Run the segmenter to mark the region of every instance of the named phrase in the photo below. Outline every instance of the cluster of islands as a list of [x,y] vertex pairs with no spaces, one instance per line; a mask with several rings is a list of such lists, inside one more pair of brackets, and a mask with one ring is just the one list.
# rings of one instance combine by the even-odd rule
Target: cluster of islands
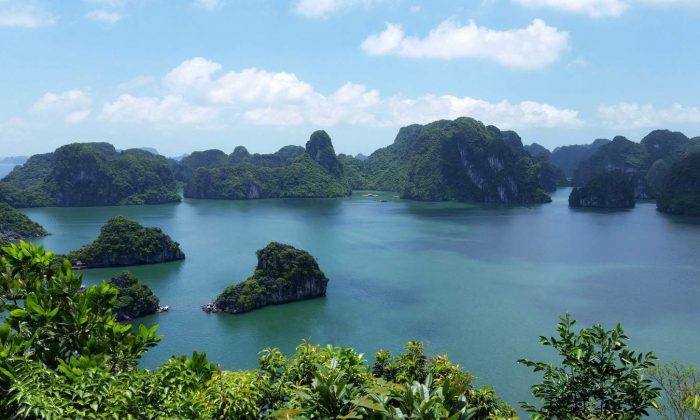
[[[358,190],[397,192],[402,199],[426,201],[467,201],[508,205],[530,205],[551,202],[549,194],[559,187],[573,187],[568,201],[572,208],[632,209],[638,200],[654,200],[661,213],[700,217],[700,137],[690,138],[681,133],[664,130],[652,131],[638,143],[619,136],[611,140],[599,139],[587,145],[562,146],[551,151],[535,143],[524,146],[519,135],[466,117],[401,128],[392,144],[366,156],[337,154],[326,131],[314,131],[305,146],[286,146],[271,154],[251,154],[241,145],[228,154],[220,150],[197,151],[178,159],[165,158],[153,150],[133,149],[119,151],[109,143],[75,143],[62,146],[53,152],[31,156],[0,181],[0,243],[46,236],[47,231],[16,208],[55,206],[62,207],[139,205],[175,203],[184,198],[242,200],[273,198],[320,198],[345,197]],[[258,264],[250,277],[223,290],[214,301],[203,306],[206,312],[242,313],[265,306],[326,295],[328,280],[311,254],[288,245],[273,242],[257,252]],[[179,244],[157,227],[145,227],[121,215],[106,222],[95,241],[65,255],[75,268],[122,267],[180,260],[186,257]],[[157,297],[133,275],[124,271],[110,281],[121,293],[114,310],[120,320],[127,320],[163,310]]]

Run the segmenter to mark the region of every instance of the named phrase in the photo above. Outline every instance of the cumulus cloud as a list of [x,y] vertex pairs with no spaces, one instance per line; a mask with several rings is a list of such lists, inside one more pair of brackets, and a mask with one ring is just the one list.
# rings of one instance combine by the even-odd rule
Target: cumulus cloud
[[45,94],[34,103],[32,107],[32,112],[48,115],[56,115],[62,117],[66,123],[73,124],[81,122],[88,118],[91,113],[91,99],[90,95],[81,90],[70,90],[59,93],[50,92]]
[[613,105],[601,105],[598,109],[598,115],[602,123],[607,126],[619,129],[627,129],[657,127],[669,124],[700,124],[700,108],[696,107],[687,107],[679,104],[675,104],[667,108],[658,108],[651,104],[641,104],[621,102]]
[[629,6],[629,0],[512,0],[516,3],[528,7],[545,7],[573,13],[584,14],[597,18],[607,16],[620,16]]
[[362,48],[369,56],[381,56],[390,55],[413,58],[427,58],[447,60],[461,58],[473,58],[490,60],[507,67],[522,70],[540,69],[558,60],[561,54],[569,48],[569,34],[547,25],[543,20],[535,19],[527,28],[505,30],[501,31],[479,26],[472,20],[466,25],[461,25],[452,18],[441,23],[424,37],[406,36],[399,25],[388,23],[384,32],[367,37],[362,44]]
[[54,24],[58,18],[31,1],[0,0],[0,27],[5,27],[26,28],[31,29]]
[[383,97],[379,91],[360,84],[347,82],[326,95],[291,73],[270,71],[252,68],[223,73],[221,64],[200,57],[183,62],[163,76],[162,85],[168,93],[163,97],[139,97],[124,93],[114,101],[104,105],[100,117],[105,120],[116,122],[138,121],[167,125],[194,124],[201,125],[216,124],[219,115],[238,116],[250,124],[273,126],[293,126],[304,125],[323,126],[346,125],[391,127],[446,118],[470,116],[508,128],[533,127],[576,127],[582,123],[576,111],[558,108],[552,105],[528,101],[517,103],[502,101],[494,103],[474,98],[449,95],[425,95],[414,98],[404,98],[396,96]]
[[354,7],[368,7],[382,0],[298,0],[295,2],[294,9],[295,13],[310,18],[325,18],[340,11]]
[[100,116],[102,120],[113,122],[147,122],[165,125],[202,124],[213,121],[217,116],[217,110],[207,107],[193,104],[176,95],[169,95],[162,98],[156,97],[139,97],[128,94],[122,94],[116,100],[104,104]]

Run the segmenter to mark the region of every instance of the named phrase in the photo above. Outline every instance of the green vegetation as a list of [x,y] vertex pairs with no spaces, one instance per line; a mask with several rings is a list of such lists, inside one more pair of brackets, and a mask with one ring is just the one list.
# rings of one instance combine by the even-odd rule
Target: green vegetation
[[633,419],[649,414],[648,410],[655,406],[660,393],[651,380],[644,375],[645,371],[655,366],[656,359],[652,353],[635,353],[627,348],[627,338],[619,324],[613,330],[606,330],[600,325],[581,329],[578,333],[572,330],[576,322],[568,314],[561,318],[557,327],[558,337],[540,337],[541,345],[552,347],[562,358],[561,366],[556,366],[550,363],[530,361],[522,358],[519,363],[532,368],[536,372],[543,372],[543,382],[532,387],[533,395],[540,400],[542,406],[536,407],[527,403],[520,404],[537,419]]
[[659,210],[666,213],[693,216],[700,216],[700,152],[696,152],[688,155],[672,165],[666,178],[664,186],[657,200],[657,206]]
[[244,148],[238,147],[229,158],[229,162],[223,166],[210,168],[198,168],[184,188],[185,197],[192,198],[237,199],[282,198],[301,198],[312,197],[323,198],[348,196],[351,190],[343,174],[342,168],[335,156],[335,152],[328,136],[324,131],[314,132],[305,149],[294,146],[286,146],[273,155],[250,155]]
[[[304,341],[290,357],[271,347],[261,351],[255,370],[227,371],[207,360],[206,355],[194,352],[191,358],[175,356],[154,371],[138,368],[138,360],[162,338],[156,335],[156,327],[121,325],[111,311],[120,292],[107,282],[81,290],[82,278],[73,272],[68,262],[58,263],[52,253],[24,242],[4,248],[0,261],[0,310],[6,314],[0,335],[0,418],[37,419],[71,418],[286,419],[342,418],[389,419],[517,419],[514,410],[500,400],[491,387],[473,388],[474,377],[444,356],[428,356],[420,342],[409,342],[404,353],[395,356],[385,351],[377,352],[371,368],[362,355],[350,348],[313,345]],[[543,381],[532,388],[541,405],[522,404],[535,418],[636,419],[658,405],[664,418],[698,418],[700,395],[696,370],[676,365],[654,366],[654,355],[633,352],[627,348],[627,338],[619,325],[609,331],[598,325],[573,332],[575,322],[566,314],[557,327],[558,337],[541,337],[541,343],[556,350],[562,358],[561,365],[520,360],[525,365],[544,375]],[[655,402],[663,391],[663,400]]]
[[660,400],[659,409],[660,414],[663,419],[683,420],[700,419],[700,373],[693,366],[685,366],[677,362],[670,362],[662,365],[654,367],[649,370],[650,376],[662,391],[662,399]]
[[178,243],[174,241],[159,228],[147,228],[123,216],[118,216],[109,220],[101,229],[100,235],[94,242],[68,254],[68,259],[75,265],[86,268],[101,267],[114,267],[157,263],[183,259],[185,255],[180,249]]
[[604,139],[598,139],[589,145],[573,145],[561,146],[554,149],[551,154],[551,160],[553,164],[563,170],[567,178],[571,179],[574,175],[574,172],[581,162],[589,158],[602,146],[610,142],[610,140]]
[[48,233],[42,226],[32,220],[21,212],[6,204],[0,203],[0,243],[4,242],[17,240],[21,238],[28,238],[46,236]]
[[635,198],[634,187],[626,175],[620,171],[605,172],[598,175],[591,179],[585,187],[578,187],[573,189],[569,197],[569,206],[574,207],[613,208],[631,208],[635,207]]
[[19,207],[46,206],[89,206],[135,204],[155,204],[180,201],[176,183],[168,161],[163,157],[135,148],[118,153],[109,143],[75,143],[64,146],[49,154],[32,156],[23,166],[16,168],[0,182],[0,200]]
[[216,310],[232,313],[241,313],[268,305],[282,303],[326,295],[328,279],[320,269],[316,260],[307,252],[288,245],[275,242],[271,242],[264,248],[257,251],[258,262],[254,274],[243,282],[227,287],[217,298],[213,305]]
[[182,419],[347,418],[399,419],[408,418],[501,419],[514,418],[514,412],[496,396],[491,388],[472,388],[473,376],[464,372],[445,357],[426,356],[420,343],[409,343],[406,353],[393,358],[385,352],[380,352],[383,362],[370,369],[362,355],[349,348],[319,346],[303,342],[289,358],[277,349],[267,348],[260,353],[258,368],[247,371],[225,371],[208,361],[204,354],[193,353],[192,358],[174,357],[154,371],[140,369],[137,364],[140,357],[160,340],[155,327],[148,329],[142,326],[136,333],[131,325],[121,325],[110,310],[118,296],[118,290],[106,283],[80,291],[81,277],[74,274],[68,263],[55,264],[53,255],[32,245],[23,243],[5,249],[5,255],[0,259],[1,309],[8,313],[0,333],[0,417],[28,419],[75,418],[178,418]]
[[459,118],[453,121],[442,120],[425,125],[413,125],[401,128],[393,145],[375,151],[366,161],[352,160],[347,156],[343,161],[353,166],[348,172],[351,185],[367,189],[397,191],[401,193],[402,198],[432,201],[474,201],[513,204],[541,203],[550,201],[540,181],[542,164],[526,152],[518,135],[514,132],[502,131],[492,126],[486,126],[472,118]]
[[129,320],[158,312],[160,304],[158,299],[147,285],[141,284],[135,276],[127,271],[119,273],[110,280],[109,284],[118,290],[119,294],[113,304],[113,311],[118,321]]

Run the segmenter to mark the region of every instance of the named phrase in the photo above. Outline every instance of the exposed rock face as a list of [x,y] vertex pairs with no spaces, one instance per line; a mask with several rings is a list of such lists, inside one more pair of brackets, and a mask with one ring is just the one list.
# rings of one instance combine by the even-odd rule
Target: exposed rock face
[[120,321],[125,321],[152,314],[159,312],[160,305],[159,300],[147,285],[141,284],[135,276],[126,271],[118,274],[110,280],[110,284],[119,290],[119,295],[113,305],[113,311],[116,317]]
[[6,204],[0,203],[0,243],[18,240],[24,238],[30,238],[46,236],[48,234],[44,228],[24,214],[10,206]]
[[178,243],[174,241],[159,228],[147,228],[123,216],[118,216],[111,219],[102,227],[100,235],[92,244],[87,245],[76,251],[69,253],[68,258],[75,266],[81,268],[114,267],[138,265],[159,263],[184,259],[185,255],[181,250]]
[[265,306],[325,296],[327,285],[329,280],[320,269],[314,257],[305,251],[297,249],[289,245],[273,242],[257,252],[258,262],[254,275],[242,282],[227,288],[219,295],[213,304],[205,305],[204,310],[210,312],[216,312],[220,311],[236,314],[245,312]]
[[569,203],[570,207],[606,208],[615,208],[619,209],[635,207],[635,197],[633,185],[625,174],[619,171],[601,174],[595,177],[584,187],[574,188],[571,193],[569,199]]
[[329,136],[325,131],[319,130],[312,133],[310,139],[306,144],[306,153],[315,161],[330,173],[339,178],[342,174],[342,168],[336,157],[333,145]]

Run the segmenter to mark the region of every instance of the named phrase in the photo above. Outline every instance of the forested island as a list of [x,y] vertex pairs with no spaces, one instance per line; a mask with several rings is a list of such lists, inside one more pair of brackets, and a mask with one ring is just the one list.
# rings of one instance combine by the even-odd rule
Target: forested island
[[[400,129],[393,143],[367,156],[336,154],[330,136],[323,130],[313,132],[305,146],[288,145],[271,154],[252,154],[242,145],[229,154],[219,150],[196,151],[178,159],[167,159],[153,150],[133,149],[118,151],[109,143],[75,143],[64,146],[51,153],[34,155],[0,181],[0,201],[16,207],[54,206],[91,206],[170,203],[180,201],[180,186],[186,198],[243,200],[269,198],[327,198],[348,196],[354,190],[396,191],[402,199],[425,201],[465,201],[514,205],[525,205],[550,202],[548,194],[563,186],[600,188],[603,173],[621,172],[633,187],[635,200],[656,200],[660,212],[697,216],[698,189],[693,177],[692,153],[700,152],[700,137],[691,139],[681,133],[664,130],[654,130],[637,143],[619,135],[612,140],[598,139],[589,144],[562,146],[550,151],[536,143],[524,145],[517,133],[486,125],[474,119],[464,117],[454,120],[442,120],[424,125],[414,124]],[[593,207],[629,207],[629,203],[620,204],[619,199],[599,190]],[[570,197],[576,207],[582,190],[575,190],[577,195]]]
[[67,257],[74,266],[81,268],[114,267],[160,263],[185,259],[185,255],[180,248],[179,244],[173,240],[158,227],[147,228],[124,216],[118,216],[111,219],[101,228],[100,233],[95,241],[75,251],[70,252]]
[[33,221],[27,216],[16,209],[4,203],[0,203],[0,244],[5,242],[14,241],[21,239],[36,238],[48,235],[48,233],[44,227]]
[[114,301],[112,306],[114,315],[118,321],[125,321],[157,313],[161,310],[160,302],[158,298],[147,285],[141,283],[136,276],[126,270],[117,274],[110,280],[108,284],[118,290],[118,296]]
[[119,152],[109,143],[73,143],[59,148],[51,153],[31,156],[22,166],[16,167],[13,171],[0,181],[0,202],[4,202],[16,207],[29,207],[58,206],[62,207],[126,205],[137,204],[156,204],[180,201],[175,178],[168,162],[165,158],[140,149],[131,149]]
[[216,299],[214,303],[205,305],[203,309],[207,312],[224,312],[236,314],[246,312],[269,305],[284,303],[325,296],[329,280],[320,269],[315,258],[307,252],[282,243],[272,242],[262,249],[257,251],[258,262],[253,275],[244,281],[226,288]]

